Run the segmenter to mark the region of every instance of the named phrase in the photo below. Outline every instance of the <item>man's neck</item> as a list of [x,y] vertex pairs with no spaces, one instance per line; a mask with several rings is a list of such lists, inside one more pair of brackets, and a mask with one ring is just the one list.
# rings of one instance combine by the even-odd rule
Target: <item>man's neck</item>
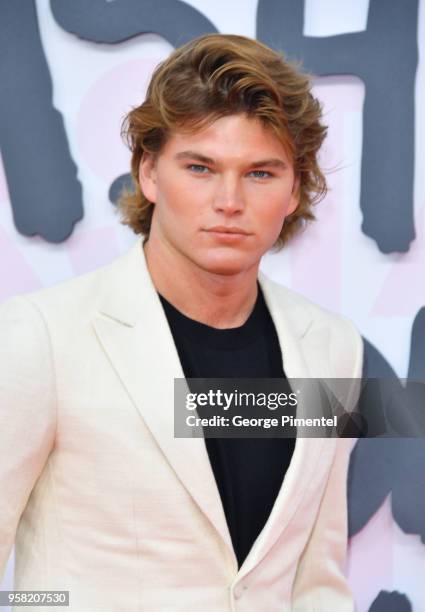
[[202,269],[189,260],[181,256],[177,264],[175,254],[170,253],[165,249],[157,248],[148,240],[144,245],[144,250],[149,272],[156,290],[177,309],[190,318],[205,324],[221,329],[239,327],[245,323],[253,309],[258,294],[257,285],[258,264],[249,270],[230,275],[217,274]]

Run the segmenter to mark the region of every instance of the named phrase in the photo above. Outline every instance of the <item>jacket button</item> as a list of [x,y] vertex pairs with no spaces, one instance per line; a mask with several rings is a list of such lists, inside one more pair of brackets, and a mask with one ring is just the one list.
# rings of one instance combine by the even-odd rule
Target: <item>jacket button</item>
[[235,599],[239,599],[241,598],[243,594],[249,588],[245,585],[237,585],[234,590],[234,595]]

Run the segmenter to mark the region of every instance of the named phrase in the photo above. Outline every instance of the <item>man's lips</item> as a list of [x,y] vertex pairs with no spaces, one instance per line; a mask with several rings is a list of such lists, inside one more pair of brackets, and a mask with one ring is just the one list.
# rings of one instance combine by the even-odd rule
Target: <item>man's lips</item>
[[233,226],[215,226],[210,228],[206,228],[204,231],[217,234],[242,235],[250,235],[250,233],[242,228],[237,227]]

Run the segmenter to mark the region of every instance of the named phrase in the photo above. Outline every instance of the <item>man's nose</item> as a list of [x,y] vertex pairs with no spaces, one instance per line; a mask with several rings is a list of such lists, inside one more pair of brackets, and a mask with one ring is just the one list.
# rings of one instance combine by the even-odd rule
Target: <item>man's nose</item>
[[241,185],[238,177],[230,176],[222,176],[218,181],[214,199],[214,210],[228,214],[234,214],[240,212],[244,209],[245,204]]

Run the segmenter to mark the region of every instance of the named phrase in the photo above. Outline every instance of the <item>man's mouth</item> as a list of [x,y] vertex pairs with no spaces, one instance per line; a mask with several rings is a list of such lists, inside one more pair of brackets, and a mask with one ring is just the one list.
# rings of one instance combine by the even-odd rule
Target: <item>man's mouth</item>
[[215,226],[208,229],[207,227],[205,231],[216,234],[238,235],[247,236],[251,233],[245,230],[245,229],[234,226]]

